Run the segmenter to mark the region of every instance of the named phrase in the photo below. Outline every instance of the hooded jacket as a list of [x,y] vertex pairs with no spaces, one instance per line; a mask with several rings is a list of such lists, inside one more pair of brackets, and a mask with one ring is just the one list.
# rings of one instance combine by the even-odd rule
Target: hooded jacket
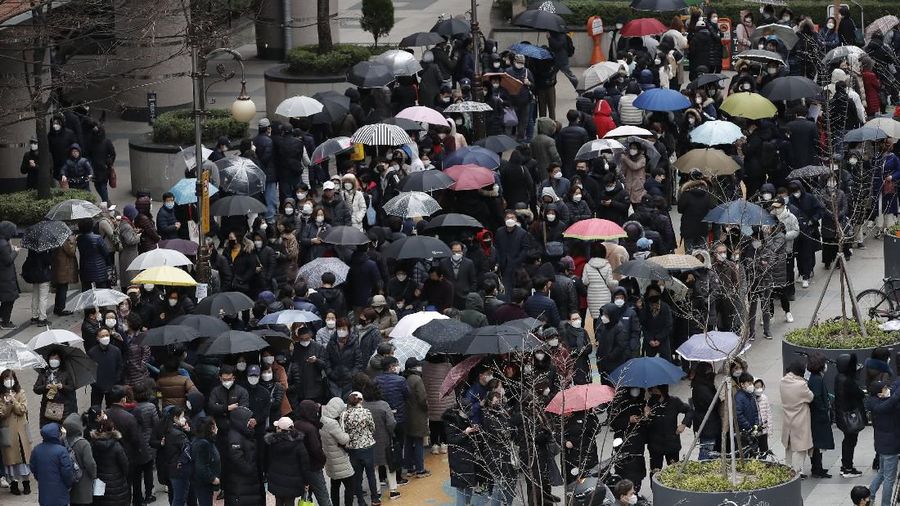
[[261,449],[257,447],[254,431],[248,427],[248,423],[253,414],[251,410],[245,407],[239,407],[230,413],[230,428],[228,434],[228,462],[231,469],[229,499],[226,504],[243,505],[255,505],[263,503],[262,490],[258,468],[258,461]]
[[61,439],[61,433],[59,425],[55,423],[48,423],[41,428],[42,443],[38,444],[32,451],[29,461],[31,471],[38,483],[38,501],[41,506],[67,506],[70,500],[69,495],[69,490],[74,481],[73,465],[68,452]]
[[97,496],[93,498],[93,505],[103,505],[118,506],[128,504],[131,498],[131,489],[129,477],[129,460],[125,450],[120,443],[121,435],[117,430],[105,432],[92,431],[91,436],[91,446],[97,469],[97,478],[105,483],[106,490],[104,496]]
[[597,132],[597,136],[601,138],[617,126],[612,116],[612,109],[609,103],[604,98],[598,101],[593,113],[593,121]]
[[601,311],[609,316],[609,323],[603,323],[599,313],[595,320],[595,333],[598,343],[597,355],[598,359],[598,369],[604,373],[609,374],[632,357],[628,329],[620,318],[622,314],[621,308],[611,304],[605,304]]
[[306,484],[303,479],[304,473],[310,471],[310,458],[305,443],[305,434],[295,429],[265,434],[264,440],[268,449],[266,466],[267,490],[277,497],[285,497],[294,498],[304,495]]
[[346,407],[345,403],[339,397],[333,397],[322,409],[322,414],[320,420],[322,425],[319,431],[321,436],[323,449],[326,457],[325,470],[327,475],[333,480],[339,480],[353,476],[354,471],[349,459],[349,455],[345,447],[350,441],[349,435],[342,429],[337,420]]
[[596,257],[590,259],[584,267],[582,274],[582,281],[587,289],[587,305],[592,317],[596,321],[600,316],[600,308],[611,301],[611,290],[618,285],[617,281],[613,278],[612,270],[609,263],[606,259]]
[[[557,125],[553,119],[546,117],[541,117],[536,120],[537,126],[537,133],[531,141],[532,154],[536,162],[539,173],[545,173],[551,163],[561,163],[561,159],[553,136],[556,132]],[[506,183],[504,185],[504,191],[508,192]]]
[[[513,150],[510,155],[509,160],[502,162],[500,173],[501,182],[506,201],[512,205],[520,202],[529,203],[533,201],[535,190],[535,183],[530,173],[525,166],[525,161],[522,154],[517,150]],[[553,140],[548,138],[549,145],[553,146],[551,153],[555,154],[556,162],[559,162],[559,157]],[[541,162],[539,158],[539,152],[532,143],[532,150],[540,168]],[[551,162],[547,161],[544,168],[544,173]],[[538,118],[539,129],[541,120],[546,118]],[[535,137],[536,142],[541,134]]]
[[17,299],[19,294],[15,262],[17,255],[10,242],[11,238],[16,235],[16,226],[11,222],[3,220],[0,224],[0,302],[11,302]]
[[834,382],[834,408],[836,412],[836,423],[839,429],[843,431],[843,418],[840,414],[856,411],[863,414],[865,394],[857,382],[857,353],[846,353],[838,356],[836,361],[837,373]]
[[70,501],[74,504],[90,504],[93,500],[93,482],[97,477],[97,468],[90,442],[83,437],[83,426],[80,414],[72,413],[64,420],[63,425],[66,431],[66,443],[75,455],[75,462],[82,471],[82,478],[77,482],[73,483],[70,492]]
[[714,206],[707,184],[702,180],[692,180],[682,185],[678,200],[678,210],[682,215],[680,230],[681,237],[686,240],[704,238],[709,230],[709,225],[702,220]]
[[460,321],[468,324],[475,328],[483,327],[488,325],[488,320],[484,312],[484,301],[479,293],[474,291],[467,294],[465,298],[465,309],[460,312]]
[[311,400],[302,400],[299,405],[295,422],[295,428],[304,434],[304,441],[309,459],[309,467],[311,471],[319,471],[326,465],[326,456],[324,452],[322,440],[319,431],[322,426],[319,413],[320,407],[317,403]]

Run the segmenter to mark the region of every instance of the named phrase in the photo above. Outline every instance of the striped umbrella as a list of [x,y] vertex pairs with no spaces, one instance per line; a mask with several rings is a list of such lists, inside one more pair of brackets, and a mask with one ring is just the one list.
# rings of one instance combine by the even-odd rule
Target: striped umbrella
[[358,129],[351,138],[351,142],[361,144],[373,146],[397,146],[405,144],[411,144],[413,141],[405,131],[399,126],[380,123],[366,125]]

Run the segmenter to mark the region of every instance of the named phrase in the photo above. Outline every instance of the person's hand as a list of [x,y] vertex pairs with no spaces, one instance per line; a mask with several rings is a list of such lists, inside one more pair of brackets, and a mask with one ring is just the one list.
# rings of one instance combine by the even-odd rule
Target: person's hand
[[36,164],[34,160],[29,160],[29,165],[31,168],[35,168],[36,166]]
[[650,346],[656,348],[654,347],[658,347],[660,344],[661,343],[657,340],[652,340],[650,341],[649,342]]
[[885,179],[889,181],[892,180],[892,175],[887,175]]
[[573,445],[571,441],[566,441],[565,443],[565,447],[568,449],[572,449],[574,445]]
[[240,406],[237,404],[238,403],[228,404],[227,409],[228,411],[232,411],[238,408]]
[[311,356],[306,359],[307,363],[313,363],[317,362],[317,357],[315,356]]
[[644,408],[644,412],[645,416],[650,416],[650,415],[652,411],[650,407],[649,406],[645,406]]
[[610,206],[611,204],[611,200],[604,200],[600,202],[602,203],[602,205],[606,206]]
[[468,435],[478,431],[478,428],[473,426],[469,426],[471,427],[467,427],[464,431],[464,433]]
[[262,271],[262,267],[261,266],[257,266],[255,269],[256,272],[258,273]]
[[66,176],[62,176],[60,180],[62,184],[63,183],[64,183],[68,181],[67,177]]
[[631,424],[635,424],[639,423],[640,419],[641,418],[637,415],[631,415],[629,418],[629,423]]
[[17,252],[21,250],[21,248],[20,247],[16,245],[12,245],[12,248],[14,252]]
[[220,484],[220,481],[218,477],[217,477],[212,480],[212,485],[217,486]]
[[182,224],[181,222],[176,222],[175,226],[177,230],[181,228]]
[[310,242],[317,245],[322,243],[322,240],[317,237],[312,239],[311,238]]
[[686,428],[687,427],[683,424],[679,424],[676,429],[676,433],[679,434],[681,434]]

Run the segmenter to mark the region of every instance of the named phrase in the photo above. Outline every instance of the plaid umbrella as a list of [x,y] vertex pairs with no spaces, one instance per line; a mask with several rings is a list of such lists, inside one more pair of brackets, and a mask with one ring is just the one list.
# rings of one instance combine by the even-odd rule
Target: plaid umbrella
[[704,334],[696,334],[692,336],[676,350],[677,354],[686,360],[702,362],[717,362],[725,359],[730,356],[742,354],[750,348],[750,343],[745,344],[741,350],[735,353],[740,345],[741,338],[736,334],[731,332],[710,331]]
[[255,302],[242,292],[231,291],[229,292],[221,292],[207,297],[201,300],[196,306],[194,310],[195,314],[209,315],[217,318],[221,312],[227,315],[236,315],[242,311],[252,309]]
[[876,33],[886,34],[892,29],[896,27],[900,21],[897,16],[891,15],[886,15],[870,23],[865,29],[864,36],[867,43],[872,37]]
[[398,45],[400,47],[416,47],[436,45],[447,40],[441,35],[434,32],[417,32],[402,38]]
[[389,215],[405,218],[429,216],[440,210],[441,207],[436,200],[426,193],[412,191],[414,192],[403,192],[386,202],[383,207],[384,212]]
[[455,319],[435,319],[416,329],[412,334],[430,345],[432,353],[449,353],[454,342],[471,331],[472,327],[465,323]]
[[47,366],[46,361],[39,354],[28,348],[26,344],[16,339],[2,339],[0,342],[0,371],[7,369],[18,370],[34,368],[43,368]]
[[68,238],[72,235],[72,231],[66,223],[56,220],[46,220],[37,223],[27,228],[24,233],[21,245],[25,248],[37,252],[44,252],[62,246]]
[[69,221],[95,217],[101,213],[100,208],[94,204],[88,201],[80,199],[69,199],[61,202],[50,209],[44,217],[48,220],[54,220]]
[[275,114],[288,118],[308,117],[323,111],[324,107],[322,103],[315,99],[304,95],[300,95],[287,98],[276,107]]
[[331,272],[336,277],[335,286],[340,285],[346,281],[349,270],[349,266],[336,257],[318,257],[300,267],[296,277],[302,276],[306,281],[308,287],[316,289],[322,286],[321,275],[327,272]]
[[474,355],[453,366],[442,382],[440,390],[441,397],[444,397],[454,390],[462,381],[466,379],[470,371],[478,365],[484,357],[481,355]]
[[116,290],[93,288],[77,295],[65,308],[70,311],[79,311],[90,308],[109,307],[116,306],[121,302],[127,299],[127,295]]
[[685,254],[668,254],[654,257],[650,257],[647,261],[657,264],[668,270],[680,271],[683,270],[693,270],[704,266],[702,262],[693,256]]
[[481,102],[467,101],[455,103],[444,109],[444,113],[455,113],[478,112],[489,112],[494,109],[489,105]]
[[259,322],[260,325],[265,325],[278,324],[290,326],[294,323],[307,323],[322,320],[319,316],[309,311],[289,309],[267,314]]
[[389,68],[394,76],[412,76],[423,69],[413,54],[403,50],[393,49],[372,57],[371,61],[383,64]]
[[410,144],[413,142],[407,133],[400,126],[377,123],[363,126],[356,131],[351,138],[351,142],[356,143],[373,146],[398,146],[406,144]]
[[455,181],[451,177],[436,169],[420,171],[413,172],[403,179],[400,186],[401,190],[405,192],[429,192],[439,190],[446,189],[453,185]]
[[393,338],[389,341],[395,348],[392,356],[398,359],[401,369],[405,368],[406,360],[411,357],[415,357],[419,360],[424,360],[432,345],[414,336],[405,336],[403,337]]
[[32,350],[39,351],[49,346],[55,345],[68,344],[83,342],[82,338],[76,334],[70,331],[62,329],[49,329],[34,336],[28,343],[28,347]]
[[249,159],[237,156],[229,156],[214,162],[219,169],[220,179],[220,190],[238,195],[255,195],[264,191],[266,179],[265,174],[256,164]]
[[410,336],[420,327],[433,320],[437,319],[441,320],[450,318],[436,311],[420,311],[418,312],[409,314],[400,319],[389,334],[389,337],[395,338],[399,337]]
[[615,390],[610,386],[597,383],[589,383],[571,387],[557,393],[546,407],[545,411],[560,415],[573,413],[588,410],[603,404],[611,402],[615,395]]
[[[180,205],[196,203],[198,201],[196,191],[197,178],[183,178],[174,185],[169,190],[174,196],[176,204]],[[211,183],[208,184],[210,197],[219,191],[217,187]]]

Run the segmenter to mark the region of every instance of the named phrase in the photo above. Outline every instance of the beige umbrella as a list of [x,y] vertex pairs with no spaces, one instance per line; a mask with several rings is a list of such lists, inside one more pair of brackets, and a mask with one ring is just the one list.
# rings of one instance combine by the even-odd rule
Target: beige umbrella
[[698,148],[687,152],[675,161],[674,165],[681,173],[690,173],[696,170],[700,172],[705,176],[720,176],[733,174],[739,169],[739,165],[729,156],[722,151],[717,149],[712,149]]

